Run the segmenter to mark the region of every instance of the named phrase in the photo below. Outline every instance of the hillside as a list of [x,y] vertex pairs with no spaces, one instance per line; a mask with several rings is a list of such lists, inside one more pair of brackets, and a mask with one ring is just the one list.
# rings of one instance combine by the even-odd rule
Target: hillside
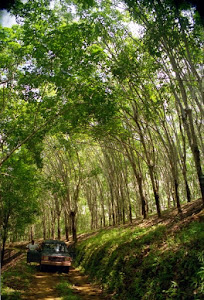
[[91,235],[81,236],[76,247],[76,255],[75,264],[82,270],[89,275],[91,279],[97,281],[106,292],[111,295],[111,299],[124,299],[128,300],[145,299],[201,299],[204,291],[204,213],[201,200],[182,206],[182,214],[178,215],[177,210],[173,209],[163,213],[162,219],[153,216],[144,221],[137,221],[130,225],[122,225],[118,227],[109,227]]

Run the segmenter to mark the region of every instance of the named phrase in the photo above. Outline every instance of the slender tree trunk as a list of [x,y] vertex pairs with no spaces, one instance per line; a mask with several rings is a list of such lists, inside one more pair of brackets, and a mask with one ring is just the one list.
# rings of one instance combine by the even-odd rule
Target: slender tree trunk
[[[133,105],[134,116],[134,120],[138,128],[139,135],[141,140],[141,143],[143,147],[147,162],[147,166],[149,171],[151,181],[154,195],[157,212],[158,217],[161,217],[161,211],[159,198],[158,183],[155,178],[155,170],[154,172],[155,167],[154,164],[151,163],[151,159],[149,153],[148,153],[146,144],[143,131],[144,130],[140,124],[138,118],[138,114],[137,109],[138,108]],[[152,143],[152,147],[154,150],[154,146]]]
[[132,168],[134,174],[138,185],[140,198],[142,210],[142,215],[145,220],[147,218],[146,203],[143,190],[143,185],[142,174],[137,171],[136,165],[134,157],[134,155],[130,149],[129,151],[126,145],[124,145],[127,155],[128,158],[131,164]]
[[76,242],[77,242],[77,237],[76,222],[76,213],[73,211],[70,212],[71,222],[72,233],[73,241]]
[[164,41],[164,45],[166,49],[168,54],[174,71],[175,71],[183,101],[185,109],[184,109],[182,104],[177,94],[173,88],[173,90],[175,97],[176,101],[177,101],[180,108],[182,114],[182,118],[184,126],[185,131],[186,131],[189,143],[193,156],[195,164],[197,174],[203,203],[204,205],[204,176],[202,172],[200,153],[195,132],[193,119],[192,116],[192,110],[189,108],[188,103],[186,91],[180,75],[179,71],[177,67],[176,61],[171,51],[166,42],[167,41]]
[[[185,135],[183,131],[182,125],[182,121],[180,117],[179,116],[179,121],[180,131],[183,143],[183,155],[180,153],[182,169],[182,172],[184,180],[186,192],[187,200],[187,202],[191,202],[191,192],[188,184],[187,175],[186,155],[186,139]],[[178,105],[176,105],[177,112],[179,115],[179,110]]]
[[161,211],[159,197],[158,188],[154,178],[153,166],[152,165],[148,165],[149,173],[150,173],[150,177],[152,185],[155,201],[157,212],[158,217],[161,217]]
[[55,223],[53,222],[51,222],[51,235],[52,239],[55,239]]
[[180,202],[179,194],[178,191],[178,187],[179,185],[177,180],[175,178],[174,180],[174,185],[175,191],[175,195],[177,207],[179,213],[182,213]]
[[101,217],[102,221],[102,226],[105,227],[106,226],[106,222],[105,215],[104,203],[101,204],[102,212],[102,219]]
[[140,197],[141,201],[142,213],[143,218],[146,219],[147,217],[146,207],[146,203],[143,191],[142,178],[138,173],[136,173],[136,177],[138,185]]
[[57,217],[57,228],[58,238],[60,241],[61,237],[61,233],[60,222],[60,214],[58,214]]
[[9,216],[9,212],[4,218],[3,223],[2,230],[3,228],[2,233],[2,244],[1,259],[1,264],[3,264],[4,256],[5,252],[5,248],[7,237],[8,224],[10,215]]
[[43,219],[42,224],[43,222],[42,226],[43,224],[43,238],[45,241],[46,237],[46,224],[45,215],[43,215]]
[[108,201],[108,218],[109,226],[113,225],[112,224],[112,216],[111,203],[109,199],[111,198],[109,196]]
[[4,256],[5,252],[5,248],[7,237],[7,233],[5,232],[3,232],[2,242],[2,246],[1,259],[1,264],[3,265]]
[[188,204],[190,201],[191,203],[191,193],[188,182],[187,177],[186,170],[183,169],[182,171],[184,179],[186,193],[187,199]]
[[67,213],[65,210],[64,215],[65,229],[65,235],[66,241],[69,241],[69,234],[68,219]]
[[125,224],[125,210],[123,206],[122,217],[123,224]]
[[114,227],[116,223],[115,219],[114,204],[114,200],[112,188],[111,187],[110,193],[111,191],[111,208],[112,220],[112,224]]
[[102,222],[102,227],[105,227],[106,225],[105,213],[104,202],[104,198],[103,194],[102,185],[99,179],[97,177],[97,181],[100,193],[101,210],[102,214],[101,218]]
[[33,224],[30,229],[30,239],[31,241],[34,240],[34,229]]
[[94,218],[93,213],[93,209],[92,207],[91,214],[91,230],[95,229],[94,228]]
[[94,212],[95,218],[95,229],[99,228],[98,227],[98,206],[96,194],[94,196],[94,206],[95,214]]

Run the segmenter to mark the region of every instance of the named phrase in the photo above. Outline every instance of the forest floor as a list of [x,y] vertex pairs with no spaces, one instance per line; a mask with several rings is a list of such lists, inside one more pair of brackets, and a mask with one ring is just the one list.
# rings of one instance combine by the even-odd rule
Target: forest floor
[[93,300],[105,299],[102,294],[102,292],[100,288],[94,285],[89,283],[88,277],[81,274],[75,268],[71,268],[69,273],[67,274],[50,271],[51,272],[41,272],[37,270],[34,274],[28,291],[22,295],[22,299],[25,300],[29,299],[32,300],[38,300],[36,299],[43,300],[59,300],[64,298],[59,295],[59,291],[55,287],[62,282],[68,281],[72,285],[70,285],[72,292],[72,296],[77,295],[76,299],[88,300],[92,299]]
[[[81,274],[78,270],[73,267],[70,268],[70,272],[68,274],[50,271],[48,272],[40,272],[38,265],[32,263],[30,267],[26,265],[26,252],[25,248],[26,242],[23,243],[15,244],[15,251],[13,251],[11,257],[8,257],[6,262],[2,268],[3,280],[7,287],[11,289],[11,293],[7,292],[2,296],[2,300],[6,299],[19,300],[17,299],[28,300],[26,299],[35,300],[67,300],[65,299],[74,300],[103,300],[111,299],[111,296],[105,296],[100,287],[90,282],[88,276]],[[147,227],[153,226],[158,224],[165,225],[170,232],[175,232],[186,225],[195,220],[204,221],[204,214],[203,205],[201,199],[195,201],[182,206],[182,214],[178,214],[177,209],[172,209],[162,213],[161,219],[156,216],[150,216],[145,220],[135,220],[132,224],[120,225],[123,228],[132,226]],[[68,284],[72,294],[63,295],[60,291],[64,290],[63,285]],[[93,233],[85,234],[79,236],[79,242],[98,233],[93,231]],[[20,292],[17,298],[14,293],[12,298],[12,291]],[[107,230],[112,228],[114,227],[107,227]],[[12,244],[10,248],[11,250],[13,245]],[[21,277],[23,273],[25,276]]]
[[[94,284],[89,282],[88,276],[81,274],[78,270],[71,266],[69,273],[67,274],[59,272],[53,269],[42,272],[39,269],[39,265],[35,263],[32,263],[29,265],[26,264],[26,253],[19,252],[19,255],[2,267],[2,272],[3,274],[7,272],[9,274],[5,281],[6,281],[7,285],[11,290],[19,292],[20,296],[16,296],[16,293],[12,297],[12,292],[7,295],[2,295],[2,300],[6,299],[19,300],[17,299],[28,300],[26,299],[35,300],[61,300],[65,299],[76,300],[106,300],[110,299],[104,296],[100,287]],[[70,289],[69,295],[61,295],[58,287],[63,283],[68,283],[69,291]],[[30,273],[28,277],[25,276]],[[22,274],[26,275],[21,277]],[[21,275],[18,275],[20,271]]]

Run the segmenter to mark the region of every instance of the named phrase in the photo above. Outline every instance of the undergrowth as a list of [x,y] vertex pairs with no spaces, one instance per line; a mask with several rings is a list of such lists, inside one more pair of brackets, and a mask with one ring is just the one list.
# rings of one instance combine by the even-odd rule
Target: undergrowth
[[66,281],[63,281],[57,285],[56,288],[58,292],[62,298],[62,300],[80,300],[80,298],[76,295],[73,294],[73,289],[72,291],[71,283],[70,283]]
[[31,266],[26,264],[27,263],[23,261],[19,261],[14,267],[4,272],[3,271],[2,278],[2,300],[20,300],[21,298],[22,293],[29,289],[30,282],[32,277],[35,271],[35,266]]
[[201,299],[204,292],[204,223],[194,222],[176,232],[169,232],[165,226],[160,225],[144,228],[138,227],[118,228],[101,230],[98,234],[88,239],[81,242],[77,245],[75,264],[79,267],[93,279],[102,285],[105,290],[112,295],[111,299],[124,299],[128,300],[147,299],[180,299]]

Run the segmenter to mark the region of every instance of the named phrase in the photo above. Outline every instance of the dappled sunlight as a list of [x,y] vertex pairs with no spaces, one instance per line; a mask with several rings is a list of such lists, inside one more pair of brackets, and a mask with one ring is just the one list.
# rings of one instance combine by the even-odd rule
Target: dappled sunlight
[[[77,299],[82,299],[87,300],[91,299],[96,300],[109,299],[104,297],[103,297],[101,288],[90,283],[88,277],[81,274],[77,269],[71,268],[70,272],[69,274],[59,273],[53,270],[48,270],[45,272],[41,272],[37,271],[37,272],[33,274],[32,278],[31,283],[28,290],[24,292],[22,296],[22,300],[28,300],[26,299],[37,300],[61,300],[65,298],[59,296],[59,292],[57,286],[63,282],[70,286],[70,290],[72,290],[74,294],[76,294]],[[66,285],[64,289],[66,292]]]
[[[77,254],[76,263],[93,278],[102,283],[104,289],[108,290],[109,293],[115,293],[120,295],[119,299],[141,299],[144,294],[147,299],[152,299],[157,295],[163,295],[164,298],[178,289],[183,293],[191,295],[192,291],[196,294],[200,293],[202,286],[194,290],[192,275],[197,279],[198,285],[201,278],[202,271],[200,272],[202,257],[203,254],[202,249],[203,226],[202,219],[203,214],[201,201],[197,201],[196,205],[192,203],[183,206],[183,213],[179,215],[176,209],[165,213],[165,217],[160,218],[153,216],[136,224],[107,230],[100,231],[98,235],[80,243],[77,247]],[[170,282],[175,282],[179,285],[173,288]],[[185,287],[185,284],[189,286],[188,291]]]
[[60,279],[60,276],[56,273],[52,273],[44,272],[46,273],[38,272],[33,276],[33,280],[29,289],[23,296],[22,299],[44,299],[42,300],[50,299],[48,300],[55,299],[62,299],[60,296],[59,298],[55,288]]
[[4,265],[2,267],[2,271],[5,271],[9,269],[10,268],[11,268],[15,267],[18,262],[25,257],[25,254],[23,253],[18,252],[20,253],[15,254],[15,257],[12,257],[9,262],[8,262]]
[[77,269],[71,268],[69,276],[69,281],[72,285],[72,289],[79,295],[81,299],[87,300],[94,299],[92,300],[97,300],[110,299],[103,295],[102,290],[100,286],[91,284],[89,281],[89,277],[81,274]]

